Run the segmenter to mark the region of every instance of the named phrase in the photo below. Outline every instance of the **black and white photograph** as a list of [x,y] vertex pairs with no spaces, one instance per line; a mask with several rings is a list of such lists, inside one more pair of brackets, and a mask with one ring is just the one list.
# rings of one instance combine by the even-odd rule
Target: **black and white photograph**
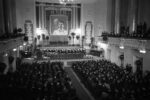
[[150,0],[0,0],[0,100],[150,100]]

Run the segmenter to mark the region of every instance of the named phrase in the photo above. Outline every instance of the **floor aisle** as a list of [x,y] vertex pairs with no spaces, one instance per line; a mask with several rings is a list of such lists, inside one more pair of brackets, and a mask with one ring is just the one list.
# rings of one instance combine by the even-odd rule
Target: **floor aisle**
[[94,99],[89,92],[80,81],[80,79],[79,79],[71,68],[72,67],[65,67],[66,72],[68,72],[70,78],[71,78],[73,86],[77,89],[76,90],[77,94],[80,99],[81,100],[94,100]]

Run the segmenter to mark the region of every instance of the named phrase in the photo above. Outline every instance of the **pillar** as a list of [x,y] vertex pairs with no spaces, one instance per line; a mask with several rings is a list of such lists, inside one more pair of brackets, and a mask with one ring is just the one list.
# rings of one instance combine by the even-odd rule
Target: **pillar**
[[136,30],[137,20],[137,9],[138,11],[137,4],[137,0],[130,0],[130,3],[128,17],[128,24],[130,27],[129,31],[131,31],[128,33],[132,33]]
[[6,33],[12,33],[14,29],[15,27],[16,29],[16,11],[15,4],[15,0],[3,0],[3,4],[4,16],[5,30]]
[[16,63],[17,55],[17,51],[19,49],[15,48],[18,49],[15,51],[10,51],[10,55],[14,57],[14,59],[11,66],[9,67],[12,67],[12,72],[15,72],[16,70]]
[[13,70],[14,73],[16,70],[16,62],[17,58],[16,51],[13,56],[14,58],[14,60],[12,64]]
[[76,12],[76,7],[73,7],[73,29],[77,28],[76,27],[76,18],[75,20],[76,16],[76,14],[75,10]]
[[9,66],[8,55],[3,55],[3,61],[6,65],[6,67],[4,71],[4,74],[8,74],[7,73],[9,69]]
[[4,26],[4,17],[3,4],[3,0],[0,0],[0,23],[1,21],[0,26],[0,36],[4,34],[5,30],[4,29],[5,24]]
[[120,0],[115,0],[115,33],[119,33],[120,31]]

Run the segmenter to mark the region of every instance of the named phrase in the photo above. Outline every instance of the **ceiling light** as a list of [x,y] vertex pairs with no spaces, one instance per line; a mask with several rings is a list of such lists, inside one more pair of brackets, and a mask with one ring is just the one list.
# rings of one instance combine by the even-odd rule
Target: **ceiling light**
[[80,34],[81,33],[81,29],[79,28],[75,30],[75,33]]
[[139,52],[145,54],[146,52],[146,50],[144,48],[143,50],[139,50]]
[[16,49],[15,47],[13,50],[14,52],[18,50]]
[[26,44],[27,43],[23,43],[24,47]]
[[118,48],[123,49],[124,49],[124,46],[121,46]]

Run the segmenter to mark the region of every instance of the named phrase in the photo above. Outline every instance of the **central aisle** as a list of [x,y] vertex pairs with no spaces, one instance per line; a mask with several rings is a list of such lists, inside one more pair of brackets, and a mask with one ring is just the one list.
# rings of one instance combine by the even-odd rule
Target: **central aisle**
[[71,68],[72,67],[64,67],[65,71],[68,73],[70,78],[71,78],[73,86],[76,88],[76,92],[78,96],[80,99],[81,100],[95,100],[91,95],[90,93],[84,86],[80,81],[80,79],[79,79]]

